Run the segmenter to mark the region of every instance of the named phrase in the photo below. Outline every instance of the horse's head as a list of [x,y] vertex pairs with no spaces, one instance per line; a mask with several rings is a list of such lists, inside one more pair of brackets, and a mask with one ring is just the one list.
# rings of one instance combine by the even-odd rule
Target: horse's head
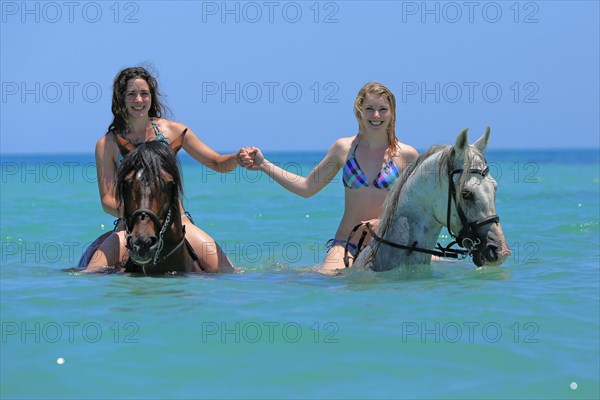
[[130,254],[130,258],[134,263],[142,266],[156,264],[161,251],[165,237],[173,226],[180,226],[179,196],[182,187],[179,166],[175,153],[180,149],[183,143],[185,131],[168,146],[157,141],[144,142],[136,146],[120,136],[114,135],[120,151],[124,158],[118,170],[117,175],[116,197],[121,206],[127,227],[127,246]]
[[495,198],[497,183],[489,173],[489,169],[483,153],[488,145],[490,130],[488,126],[484,135],[472,145],[468,145],[467,128],[458,135],[455,145],[451,148],[445,171],[448,183],[448,204],[446,214],[446,219],[443,223],[454,237],[459,245],[471,251],[473,261],[477,266],[488,265],[499,265],[511,254],[504,237],[495,208]]

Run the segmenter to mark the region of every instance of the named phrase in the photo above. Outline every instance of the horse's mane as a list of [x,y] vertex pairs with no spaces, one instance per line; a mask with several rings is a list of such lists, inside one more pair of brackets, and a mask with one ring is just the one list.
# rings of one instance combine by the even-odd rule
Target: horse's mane
[[[423,153],[419,155],[416,161],[408,166],[403,173],[401,180],[396,183],[386,198],[384,202],[380,218],[380,222],[377,233],[383,237],[392,223],[399,201],[400,195],[406,183],[409,179],[427,159],[439,153],[438,170],[437,169],[438,178],[441,182],[442,177],[447,176],[454,168],[454,161],[455,151],[453,146],[447,145],[434,145]],[[468,169],[473,168],[473,161],[481,157],[485,163],[485,158],[481,152],[476,148],[472,146],[466,146],[464,153],[463,168]],[[465,183],[468,178],[468,174],[461,174],[461,177],[456,188],[457,193],[461,193]],[[462,196],[458,196],[459,203]]]
[[183,193],[182,181],[179,161],[174,151],[163,143],[156,141],[141,142],[130,152],[123,159],[117,173],[116,192],[116,197],[120,205],[123,204],[127,183],[125,178],[133,171],[144,170],[139,176],[140,183],[144,186],[148,187],[152,193],[157,193],[165,183],[161,174],[161,170],[171,175],[174,183],[177,189],[174,194],[175,198],[175,204],[178,204],[178,199]]

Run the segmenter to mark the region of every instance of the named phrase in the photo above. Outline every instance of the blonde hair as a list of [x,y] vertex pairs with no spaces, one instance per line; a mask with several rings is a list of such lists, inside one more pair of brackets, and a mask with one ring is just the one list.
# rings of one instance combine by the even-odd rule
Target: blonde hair
[[363,121],[362,107],[367,94],[385,96],[390,106],[391,118],[387,129],[388,147],[388,156],[390,158],[398,152],[399,148],[399,143],[395,133],[396,109],[396,104],[395,97],[391,91],[383,84],[376,82],[369,82],[360,89],[354,103],[354,112],[359,125],[359,134],[364,134],[365,128]]

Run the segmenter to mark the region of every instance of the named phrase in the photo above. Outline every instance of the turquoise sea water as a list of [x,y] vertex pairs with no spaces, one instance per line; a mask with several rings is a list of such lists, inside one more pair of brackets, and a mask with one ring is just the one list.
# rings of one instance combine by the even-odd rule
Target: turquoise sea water
[[[489,151],[490,171],[499,183],[496,206],[512,255],[501,267],[476,270],[471,263],[440,263],[417,273],[350,271],[334,278],[316,273],[314,267],[324,256],[323,245],[334,233],[342,213],[343,189],[340,179],[309,200],[293,196],[263,175],[241,170],[225,175],[218,175],[183,156],[186,206],[199,224],[222,245],[243,274],[155,278],[144,278],[121,275],[88,276],[63,270],[76,264],[86,244],[112,226],[112,218],[102,212],[98,198],[93,156],[2,156],[1,185],[1,393],[2,399],[23,398],[452,398],[599,399],[600,352],[599,339],[600,167],[598,151]],[[270,154],[288,170],[305,174],[324,155],[320,153]]]

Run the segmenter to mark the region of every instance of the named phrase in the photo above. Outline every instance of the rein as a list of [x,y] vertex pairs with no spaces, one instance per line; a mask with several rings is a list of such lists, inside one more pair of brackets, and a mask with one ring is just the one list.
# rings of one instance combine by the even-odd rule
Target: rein
[[[463,211],[458,205],[453,177],[456,174],[462,174],[465,169],[454,169],[449,174],[448,206],[447,209],[447,231],[454,240],[445,247],[438,242],[435,250],[421,248],[417,246],[417,240],[410,245],[392,242],[376,234],[369,222],[356,225],[351,232],[345,246],[344,262],[347,269],[349,266],[349,245],[355,233],[364,225],[366,228],[362,233],[357,246],[357,251],[353,258],[356,259],[362,248],[367,232],[371,234],[373,240],[391,247],[400,249],[407,250],[409,255],[414,251],[427,254],[448,258],[463,259],[471,255],[477,248],[481,241],[476,237],[475,230],[480,227],[489,224],[499,222],[499,216],[495,214],[469,224]],[[451,212],[451,206],[453,197],[457,212],[461,221],[462,228],[456,236],[452,230],[450,224]],[[484,170],[478,169],[469,169],[467,173],[477,173],[484,177],[488,174],[490,168],[486,166]],[[464,249],[459,249],[451,248],[456,244]]]
[[[407,250],[409,255],[414,251],[421,253],[429,254],[448,258],[463,259],[471,253],[473,249],[468,250],[464,249],[458,249],[450,248],[456,243],[455,241],[444,247],[438,242],[435,250],[428,249],[417,247],[417,240],[410,246],[408,245],[392,242],[377,235],[373,229],[369,222],[356,225],[351,232],[345,247],[344,262],[347,269],[349,266],[349,243],[356,232],[363,226],[367,227],[362,233],[357,246],[360,250],[364,242],[367,232],[371,234],[373,240],[398,249]],[[359,251],[354,257],[358,256]]]

